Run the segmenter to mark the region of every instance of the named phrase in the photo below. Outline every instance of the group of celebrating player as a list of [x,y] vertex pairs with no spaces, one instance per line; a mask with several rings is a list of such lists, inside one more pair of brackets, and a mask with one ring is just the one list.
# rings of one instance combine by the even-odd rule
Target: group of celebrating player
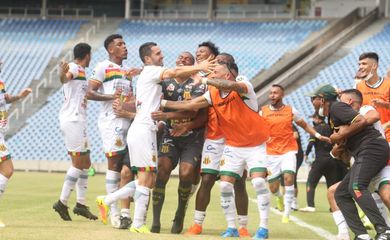
[[[201,234],[213,184],[219,179],[221,195],[221,205],[228,227],[221,237],[251,237],[247,228],[248,218],[248,196],[245,185],[246,178],[249,173],[256,196],[259,213],[259,226],[252,239],[265,239],[269,237],[268,224],[270,205],[270,191],[276,196],[283,210],[282,223],[288,223],[296,192],[294,185],[296,181],[298,144],[294,133],[293,122],[309,133],[316,150],[316,159],[308,179],[308,207],[302,211],[314,211],[314,190],[320,177],[324,174],[327,180],[329,205],[339,230],[338,239],[349,240],[348,226],[353,231],[357,239],[371,239],[359,217],[355,201],[377,230],[376,239],[385,240],[390,238],[387,213],[383,203],[390,208],[390,169],[388,165],[389,153],[390,130],[387,125],[390,119],[390,79],[377,77],[378,55],[372,52],[360,55],[358,77],[360,81],[354,89],[339,91],[330,85],[320,86],[311,96],[313,105],[316,111],[314,118],[321,120],[314,128],[305,122],[300,113],[293,107],[283,103],[284,89],[280,84],[272,85],[269,95],[270,104],[259,108],[253,85],[240,73],[233,56],[227,53],[221,53],[211,41],[199,44],[194,57],[190,52],[181,52],[176,61],[176,68],[163,68],[163,54],[159,46],[153,42],[143,43],[139,49],[139,56],[144,65],[142,69],[124,67],[123,62],[128,56],[126,45],[121,35],[113,34],[106,38],[104,46],[108,53],[108,59],[97,64],[88,80],[85,71],[91,59],[91,47],[85,43],[79,43],[74,48],[74,62],[60,64],[60,79],[63,84],[64,102],[59,115],[60,125],[72,163],[66,174],[60,197],[53,207],[63,220],[71,221],[68,209],[68,199],[76,186],[77,202],[72,212],[93,220],[98,219],[86,205],[88,170],[91,164],[86,131],[87,127],[87,100],[102,101],[102,106],[98,122],[98,126],[108,164],[106,175],[106,196],[97,197],[100,218],[106,225],[109,219],[114,228],[125,229],[138,233],[159,233],[161,227],[160,218],[165,196],[165,189],[172,170],[179,166],[178,202],[171,233],[182,233],[185,214],[190,197],[197,191],[193,225],[187,230],[186,234]],[[12,161],[6,161],[10,157],[0,134],[0,197],[3,192],[8,179],[12,174]],[[31,89],[25,89],[16,97],[8,96],[2,86],[0,96],[0,108],[4,109],[5,104],[27,96]],[[153,210],[153,222],[150,230],[145,224],[151,191]],[[0,130],[5,129],[7,124],[6,111],[1,110]],[[130,199],[134,200],[134,217],[130,217]],[[139,74],[134,91],[132,79]],[[280,180],[283,180],[284,194],[280,190]],[[354,160],[352,166],[350,162],[351,155]],[[116,206],[120,199],[121,207]],[[327,116],[329,124],[324,121]]]

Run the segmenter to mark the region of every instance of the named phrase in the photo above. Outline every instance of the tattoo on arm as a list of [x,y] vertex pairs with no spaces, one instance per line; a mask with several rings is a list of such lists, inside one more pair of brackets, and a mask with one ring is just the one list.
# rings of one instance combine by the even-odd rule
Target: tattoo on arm
[[208,85],[211,85],[221,90],[224,90],[235,91],[239,93],[247,93],[247,89],[241,84],[237,83],[238,82],[228,80],[220,79],[208,79],[207,82]]

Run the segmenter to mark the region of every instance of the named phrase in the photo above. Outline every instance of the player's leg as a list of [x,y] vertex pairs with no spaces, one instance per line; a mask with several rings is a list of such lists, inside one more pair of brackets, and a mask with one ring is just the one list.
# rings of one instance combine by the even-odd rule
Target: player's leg
[[[10,153],[9,153],[6,145],[5,144],[4,137],[2,133],[0,133],[0,198],[1,198],[5,191],[8,181],[11,177],[13,174],[14,169],[13,166]],[[5,225],[0,219],[0,228],[5,226]]]
[[327,197],[331,212],[332,212],[332,216],[337,227],[338,227],[338,231],[337,240],[348,240],[350,239],[349,234],[349,228],[342,213],[338,207],[334,196],[337,188],[339,185],[341,181],[329,186],[329,187],[327,191]]
[[276,200],[276,208],[280,211],[284,211],[283,195],[281,191],[280,190],[281,167],[281,157],[279,156],[267,156],[267,167],[268,175],[267,177],[269,185],[269,189],[271,193],[275,196]]
[[[131,199],[129,197],[121,199],[120,224],[119,229],[129,229],[131,225],[132,221],[130,215],[130,205]],[[132,181],[134,180],[134,175],[132,171],[131,170],[131,166],[130,161],[129,154],[126,154],[124,158],[122,167],[121,171],[120,188],[120,189],[124,187]]]
[[291,209],[295,211],[298,211],[299,207],[298,208],[298,203],[297,199],[298,195],[298,190],[297,177],[299,169],[301,166],[303,162],[303,152],[300,152],[296,154],[297,162],[295,175],[294,180],[294,197],[291,205]]
[[156,131],[151,130],[149,126],[136,125],[134,124],[130,127],[127,139],[128,143],[132,167],[137,169],[137,173],[138,183],[134,195],[134,215],[132,227],[130,229],[131,232],[144,233],[151,233],[145,223],[151,189],[155,186],[155,175],[157,160],[157,146]]
[[287,153],[282,155],[282,159],[281,170],[282,170],[285,187],[284,200],[284,211],[283,215],[282,220],[283,223],[287,223],[289,222],[289,218],[291,211],[291,204],[293,200],[295,191],[294,188],[294,182],[296,167],[296,156],[294,152],[289,152]]
[[315,192],[316,188],[322,176],[322,170],[323,164],[321,164],[320,160],[316,160],[318,161],[314,161],[309,172],[306,185],[306,191],[307,207],[300,209],[300,211],[305,212],[314,212],[315,210],[315,202],[314,204]]
[[252,179],[251,181],[255,191],[256,195],[260,221],[259,226],[253,238],[254,239],[263,239],[268,238],[269,233],[268,230],[268,224],[270,205],[270,193],[266,185],[266,179],[267,171],[265,162],[267,161],[266,157],[265,143],[257,147],[246,149],[246,154],[244,155],[249,172]]
[[[164,154],[159,156],[158,161],[158,165],[157,172],[156,181],[155,185],[153,189],[152,199],[153,205],[153,221],[152,225],[151,232],[158,233],[160,232],[161,225],[160,220],[161,213],[163,205],[165,198],[165,193],[166,185],[169,179],[172,170],[173,170],[174,166],[171,158]],[[172,149],[170,149],[167,153],[171,152],[172,154]],[[160,149],[159,155],[161,151],[166,149]],[[173,145],[169,147],[173,149]]]
[[202,225],[206,215],[206,209],[210,202],[211,190],[219,174],[220,162],[222,154],[224,147],[224,143],[223,139],[215,141],[215,140],[206,139],[203,146],[202,150],[201,169],[201,183],[196,196],[195,208],[194,217],[194,224],[187,230],[186,235],[196,235],[202,233]]
[[245,170],[241,178],[237,179],[237,180],[234,185],[235,201],[236,206],[237,210],[237,215],[238,223],[239,227],[238,230],[240,237],[249,237],[250,235],[247,229],[248,221],[248,194],[246,188],[247,171]]
[[388,226],[390,226],[390,221],[387,209],[388,210],[390,211],[390,165],[388,165],[383,169],[382,169],[378,176],[377,184],[376,185],[375,183],[378,194],[374,193],[373,194],[374,199],[380,211]]

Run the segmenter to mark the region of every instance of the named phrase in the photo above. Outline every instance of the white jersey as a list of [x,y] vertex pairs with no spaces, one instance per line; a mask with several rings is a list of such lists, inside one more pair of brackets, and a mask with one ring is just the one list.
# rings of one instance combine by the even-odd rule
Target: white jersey
[[[372,110],[375,111],[377,110],[373,107],[369,105],[365,105],[361,107],[359,111],[359,114],[363,116],[368,113],[368,112]],[[373,127],[379,131],[385,139],[386,139],[384,131],[380,122],[381,121],[378,121],[373,124]]]
[[151,113],[158,110],[160,106],[160,102],[162,94],[162,88],[160,83],[162,74],[166,69],[160,66],[145,66],[139,77],[137,81],[136,88],[136,103],[137,113],[133,122],[133,124],[138,123],[143,123],[153,125],[155,125],[154,121],[151,118]]
[[[126,70],[121,66],[108,60],[104,60],[96,65],[94,70],[90,79],[92,81],[97,81],[101,83],[100,92],[107,94],[114,94],[117,89],[121,89],[125,93],[129,93],[132,91],[131,82],[131,78],[125,77]],[[100,114],[100,118],[105,117],[103,118],[115,119],[116,117],[113,111],[112,105],[113,101],[102,101],[102,106]]]
[[71,62],[73,63],[69,63],[69,72],[72,74],[73,78],[69,81],[63,84],[64,103],[63,104],[59,114],[60,121],[86,121],[87,115],[87,110],[86,112],[87,104],[87,100],[85,96],[86,95],[87,85],[85,70],[82,66],[76,65],[78,64]]
[[5,97],[6,93],[5,86],[4,82],[0,81],[0,131],[1,133],[5,133],[8,129],[8,118],[7,105]]

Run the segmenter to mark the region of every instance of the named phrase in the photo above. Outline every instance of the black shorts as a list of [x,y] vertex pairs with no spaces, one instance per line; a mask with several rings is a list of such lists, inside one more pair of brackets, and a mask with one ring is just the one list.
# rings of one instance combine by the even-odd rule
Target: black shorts
[[174,169],[178,164],[180,159],[181,162],[186,162],[192,164],[196,168],[199,164],[201,159],[201,155],[204,141],[204,130],[197,130],[188,136],[182,137],[171,137],[168,131],[164,132],[161,143],[160,142],[159,148],[158,157],[168,157],[171,161]]

